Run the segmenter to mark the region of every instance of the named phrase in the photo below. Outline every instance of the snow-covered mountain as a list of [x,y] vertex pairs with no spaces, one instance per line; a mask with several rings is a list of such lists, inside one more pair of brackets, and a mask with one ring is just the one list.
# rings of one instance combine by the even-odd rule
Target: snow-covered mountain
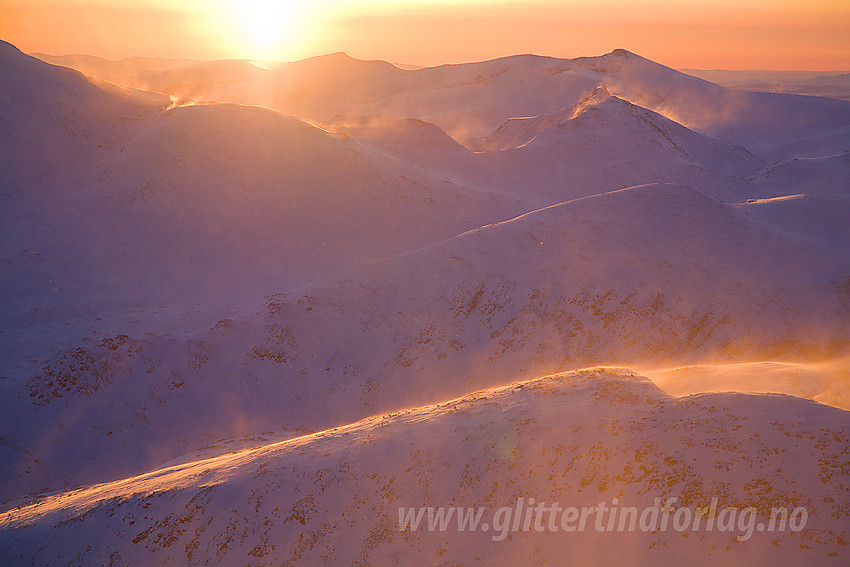
[[112,60],[90,55],[77,54],[56,56],[42,53],[32,53],[33,56],[53,65],[75,69],[91,77],[96,77],[100,80],[118,84],[125,84],[138,83],[141,77],[164,72],[173,69],[185,68],[199,62],[188,59],[176,59],[137,57],[132,57],[119,60]]
[[[566,109],[540,116],[508,119],[483,140],[475,153],[463,148],[436,126],[413,119],[404,120],[375,116],[348,120],[339,117],[323,125],[329,129],[340,132],[409,163],[437,171],[468,184],[491,187],[543,197],[552,203],[642,184],[664,181],[690,185],[706,193],[734,200],[752,192],[745,178],[760,171],[765,163],[744,149],[719,139],[690,130],[656,113],[611,96],[601,86],[584,100]],[[597,165],[593,168],[585,166],[591,161]]]
[[842,72],[795,71],[735,70],[703,70],[685,69],[684,72],[727,87],[744,90],[788,93],[850,100],[850,73]]
[[4,189],[29,193],[33,184],[46,181],[55,184],[66,182],[69,177],[86,174],[101,158],[103,146],[109,146],[116,137],[124,135],[139,122],[169,104],[167,96],[131,90],[107,84],[98,84],[72,69],[49,65],[26,55],[10,44],[0,41],[0,74],[4,79],[0,84],[0,111],[3,119],[0,123],[0,165],[3,173]]
[[[816,157],[847,151],[850,137],[850,101],[729,89],[668,68],[620,48],[602,56],[562,59],[525,55],[503,58],[485,62],[406,70],[378,61],[359,61],[341,53],[318,57],[265,70],[245,62],[219,62],[195,64],[159,75],[128,81],[127,85],[198,99],[258,104],[317,122],[327,121],[340,114],[350,117],[380,115],[403,119],[415,118],[434,123],[464,145],[473,148],[508,118],[538,116],[568,108],[588,97],[597,87],[604,86],[611,94],[661,114],[688,127],[730,141],[769,161],[795,157]],[[221,77],[211,82],[210,75]]]
[[[502,217],[527,211],[529,201],[484,188],[469,189],[389,159],[366,147],[266,109],[223,104],[165,108],[169,102],[162,98],[136,112],[137,96],[97,87],[75,72],[38,62],[7,46],[2,63],[9,76],[21,75],[21,81],[6,82],[4,155],[9,161],[3,194],[2,256],[7,276],[1,282],[5,318],[18,332],[76,318],[74,325],[86,326],[96,318],[113,320],[115,330],[127,332],[128,319],[143,318],[151,309],[182,318],[186,311],[202,311],[206,320],[232,305],[328,275],[359,259],[419,247]],[[21,354],[17,338],[7,337],[5,351]]]
[[[645,564],[748,565],[775,561],[790,565],[839,565],[847,540],[845,466],[850,426],[847,412],[788,396],[713,394],[676,398],[663,393],[648,380],[629,371],[597,368],[557,375],[478,392],[443,403],[399,411],[341,427],[276,443],[260,438],[246,440],[253,448],[176,464],[129,479],[53,494],[0,515],[0,554],[11,564],[46,564],[56,560],[85,564],[224,564],[291,565],[324,563],[386,565],[423,563],[509,565],[563,561],[564,555],[597,564]],[[428,529],[429,516],[440,508],[464,514],[464,528],[450,514],[442,529]],[[769,523],[774,509],[790,507],[794,523]],[[569,517],[569,507],[592,511],[589,520]],[[657,497],[671,508],[649,510]],[[535,506],[544,506],[545,514],[534,516]]]
[[[0,559],[6,562],[224,563],[415,562],[413,553],[465,565],[479,557],[514,564],[534,554],[554,560],[570,548],[588,557],[623,545],[635,564],[691,558],[744,565],[754,557],[812,563],[843,550],[846,489],[841,483],[846,442],[850,340],[850,261],[848,228],[850,102],[729,90],[625,52],[568,60],[529,56],[413,70],[334,54],[263,70],[245,61],[69,60],[94,78],[29,57],[0,43],[0,105],[0,463]],[[403,533],[393,524],[397,506],[510,505],[519,497],[558,498],[580,507],[617,497],[636,506],[668,494],[701,505],[716,495],[730,505],[805,505],[812,519],[808,531],[734,542],[731,534],[603,534],[575,540],[512,534],[502,555],[489,534]]]
[[[55,432],[21,463],[30,472],[17,474],[26,489],[63,482],[75,484],[92,477],[103,480],[153,466],[173,455],[225,438],[275,430],[316,431],[353,421],[375,413],[435,402],[481,388],[592,364],[625,364],[645,367],[768,360],[816,361],[846,351],[850,332],[847,301],[837,286],[850,268],[845,254],[814,242],[799,240],[765,226],[736,209],[693,190],[675,185],[650,185],[570,201],[475,230],[417,251],[372,260],[305,287],[268,297],[254,309],[179,338],[166,335],[112,335],[75,344],[32,370],[25,383],[8,392],[16,426],[2,436],[25,448],[44,431]],[[835,403],[831,385],[810,384],[812,396]]]

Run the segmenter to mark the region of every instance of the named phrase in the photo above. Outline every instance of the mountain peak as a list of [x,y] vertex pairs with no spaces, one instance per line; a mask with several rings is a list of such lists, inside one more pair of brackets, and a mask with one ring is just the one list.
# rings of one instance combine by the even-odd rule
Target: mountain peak
[[17,47],[10,43],[2,40],[0,40],[0,52],[5,52],[23,54]]
[[634,57],[640,57],[635,54],[625,49],[618,48],[611,51],[608,55],[616,57],[621,57],[625,58]]

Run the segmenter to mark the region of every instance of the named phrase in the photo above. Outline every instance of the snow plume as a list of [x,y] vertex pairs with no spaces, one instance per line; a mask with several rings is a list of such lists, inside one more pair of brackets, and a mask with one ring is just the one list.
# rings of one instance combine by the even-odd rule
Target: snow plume
[[192,99],[187,97],[182,97],[177,95],[169,95],[170,103],[166,110],[171,110],[175,108],[190,106],[194,106],[200,104],[200,103]]
[[[848,443],[847,355],[850,348],[850,261],[848,257],[847,141],[850,102],[730,91],[625,52],[575,61],[526,56],[411,71],[336,54],[265,70],[243,61],[151,65],[145,84],[168,98],[105,86],[0,45],[1,84],[0,221],[0,415],[0,500],[0,563],[161,564],[322,564],[474,564],[563,563],[567,552],[576,564],[818,563],[813,558],[846,554],[848,495],[843,467]],[[462,514],[463,531],[398,531],[398,511],[424,508]],[[685,538],[696,517],[717,498],[715,529]],[[758,526],[783,508],[797,530],[758,533]],[[655,531],[607,531],[627,507],[634,518]],[[646,499],[657,496],[676,509],[655,524]],[[558,534],[537,531],[553,504],[571,510],[554,518]],[[670,120],[656,109],[706,127],[702,133]],[[471,520],[497,529],[470,531]]]

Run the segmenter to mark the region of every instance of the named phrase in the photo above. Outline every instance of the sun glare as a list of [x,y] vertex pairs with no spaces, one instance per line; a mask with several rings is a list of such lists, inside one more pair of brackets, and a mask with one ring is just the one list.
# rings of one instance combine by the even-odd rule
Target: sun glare
[[279,58],[285,50],[293,45],[299,17],[299,2],[275,0],[245,0],[239,3],[238,9],[245,49],[250,53],[251,57],[259,59],[272,59]]

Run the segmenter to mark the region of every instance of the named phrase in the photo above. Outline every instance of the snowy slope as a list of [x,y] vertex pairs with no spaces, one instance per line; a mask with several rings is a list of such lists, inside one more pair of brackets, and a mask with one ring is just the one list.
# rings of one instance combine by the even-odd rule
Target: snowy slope
[[[6,564],[206,564],[296,565],[318,563],[392,565],[430,562],[453,565],[559,563],[566,557],[596,564],[840,565],[846,558],[847,526],[843,511],[850,504],[843,469],[850,432],[847,412],[786,396],[700,395],[685,398],[668,397],[648,380],[627,370],[592,368],[484,391],[439,404],[394,413],[283,442],[190,462],[107,484],[81,488],[21,503],[0,516],[0,555]],[[519,499],[526,505],[558,503],[561,508],[606,505],[598,524],[604,530],[611,510],[651,507],[656,497],[670,502],[669,517],[653,531],[598,531],[592,515],[582,531],[566,532],[560,526],[578,528],[577,520],[563,524],[563,516],[543,515],[525,525]],[[399,507],[484,507],[475,529],[399,530]],[[767,531],[772,507],[806,508],[807,518],[802,530]],[[680,520],[677,529],[671,518],[685,507],[693,517],[717,498],[717,511],[701,518],[700,530]],[[754,507],[751,523],[741,514],[729,529],[728,516],[714,515],[728,507]],[[518,516],[512,533],[499,508],[508,507]]]
[[169,104],[168,97],[97,84],[79,73],[64,67],[50,65],[24,54],[10,44],[0,40],[0,74],[4,79],[0,85],[0,164],[3,172],[3,191],[23,192],[39,181],[62,179],[83,174],[100,159],[103,146],[111,146],[116,138],[124,134],[138,123]]
[[482,171],[490,173],[490,184],[503,183],[536,191],[555,199],[590,195],[630,186],[651,183],[667,183],[688,184],[709,194],[731,200],[748,190],[739,179],[761,168],[763,162],[745,150],[718,139],[692,131],[653,112],[597,90],[591,98],[566,111],[572,111],[570,118],[549,126],[550,117],[543,116],[537,126],[526,130],[520,139],[497,140],[499,131],[487,138],[503,147],[519,142],[517,146],[507,147],[501,151],[477,154]]
[[838,154],[816,158],[793,158],[779,162],[751,177],[751,182],[760,189],[774,196],[798,194],[823,195],[850,195],[850,152],[843,152]]
[[196,64],[195,60],[139,57],[131,57],[120,60],[111,60],[95,56],[79,54],[57,56],[40,53],[33,53],[30,55],[53,65],[68,67],[75,69],[88,76],[113,83],[127,85],[135,84],[141,87],[140,78],[159,73],[172,69],[184,68]]
[[[158,84],[154,90],[202,99],[265,105],[312,121],[324,122],[340,114],[348,117],[382,115],[397,118],[417,118],[437,125],[465,146],[474,147],[507,119],[552,114],[577,103],[603,85],[611,94],[661,114],[692,129],[723,138],[771,162],[792,157],[818,157],[847,151],[850,137],[850,101],[728,89],[653,62],[620,48],[602,56],[562,59],[525,55],[475,63],[410,70],[401,70],[387,63],[358,61],[343,54],[323,56],[285,65],[270,72],[257,68],[250,72],[245,61],[231,77],[210,87],[204,71],[189,67],[174,74],[183,78]],[[142,80],[130,86],[144,86]]]
[[[2,61],[11,78],[2,115],[9,132],[2,142],[10,145],[3,188],[4,205],[0,254],[7,272],[1,283],[6,324],[18,334],[59,321],[119,318],[112,328],[127,333],[127,315],[144,318],[150,308],[181,317],[200,306],[211,325],[218,310],[230,311],[232,305],[330,274],[359,259],[419,247],[498,218],[528,210],[529,202],[484,189],[470,190],[440,178],[434,179],[360,145],[269,110],[228,105],[201,105],[169,109],[147,105],[133,115],[124,115],[142,104],[134,96],[97,87],[73,71],[44,64],[8,47]],[[4,352],[21,355],[19,341],[7,338]]]
[[850,364],[847,359],[840,359],[804,364],[789,362],[756,362],[735,364],[697,365],[675,368],[648,369],[640,371],[667,393],[679,396],[708,392],[733,392],[782,393],[813,400],[850,410],[850,394],[846,386],[850,378]]
[[510,119],[484,139],[478,152],[470,152],[455,142],[436,126],[413,119],[401,120],[376,116],[358,119],[337,118],[323,125],[414,165],[419,165],[469,185],[501,188],[506,192],[520,193],[541,198],[548,204],[646,183],[669,183],[688,184],[706,193],[733,201],[761,194],[745,179],[765,167],[762,161],[745,150],[719,139],[692,131],[658,114],[609,95],[604,88],[599,88],[585,100],[559,112],[521,119]]
[[470,190],[445,180],[431,178],[351,142],[267,110],[224,105],[179,107],[147,121],[143,129],[114,146],[108,158],[82,175],[7,192],[1,253],[8,275],[2,283],[7,319],[17,325],[38,325],[69,317],[87,318],[143,311],[151,306],[160,310],[213,309],[289,288],[332,273],[359,259],[419,247],[527,208],[525,201],[484,190]]
[[[381,412],[457,396],[474,389],[590,364],[670,365],[778,360],[800,361],[828,359],[846,351],[850,338],[847,297],[838,285],[850,272],[846,253],[777,232],[731,207],[686,187],[653,184],[568,202],[476,230],[418,251],[372,260],[306,287],[266,298],[262,303],[190,336],[97,334],[52,356],[6,387],[13,422],[0,436],[29,451],[5,486],[12,493],[131,474],[220,439],[277,431],[316,431]],[[813,397],[825,393],[815,382],[807,389]],[[50,432],[50,440],[36,446],[33,440]]]
[[847,221],[850,216],[850,153],[844,153],[818,158],[794,158],[782,161],[764,169],[748,179],[749,185],[763,198],[750,198],[738,205],[741,209],[781,230],[820,241],[829,246],[845,247],[850,240],[850,225]]
[[[0,44],[0,100],[0,500],[17,509],[0,516],[0,563],[302,563],[399,563],[432,562],[521,564],[537,554],[555,563],[572,552],[586,564],[622,548],[634,564],[775,561],[815,564],[843,551],[845,494],[846,412],[787,396],[716,394],[670,398],[699,392],[783,392],[848,409],[846,361],[850,342],[850,269],[847,185],[850,106],[843,101],[727,90],[620,50],[602,56],[567,60],[530,56],[414,70],[334,54],[263,70],[247,62],[95,61],[77,57],[70,63],[170,97],[106,85],[24,55],[8,44]],[[395,507],[438,503],[508,505],[523,496],[586,505],[618,496],[636,507],[669,493],[702,506],[714,495],[735,504],[807,506],[813,516],[809,531],[736,543],[730,533],[581,537],[514,535],[495,551],[491,535],[394,532]],[[608,368],[565,374],[517,387],[515,382],[598,365]],[[34,502],[29,493],[87,487]],[[636,368],[667,392],[638,376],[609,366]]]

